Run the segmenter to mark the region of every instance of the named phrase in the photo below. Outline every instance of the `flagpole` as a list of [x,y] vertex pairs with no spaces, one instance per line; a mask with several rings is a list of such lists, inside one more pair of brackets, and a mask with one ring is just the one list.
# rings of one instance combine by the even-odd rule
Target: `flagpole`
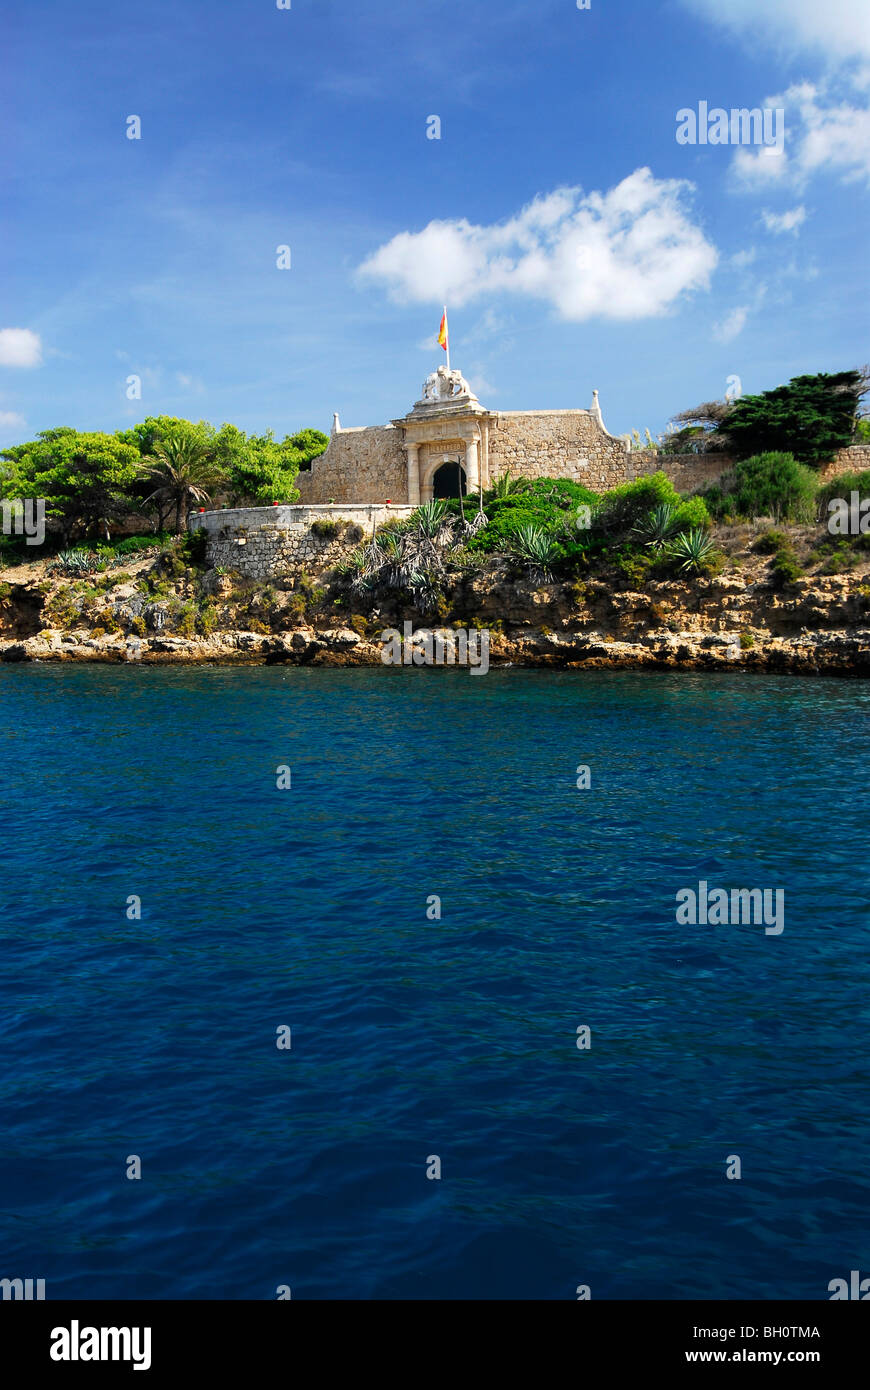
[[444,319],[445,325],[446,347],[447,367],[448,373],[450,370],[450,360],[449,337],[449,326],[447,316],[447,309],[445,304],[444,307]]

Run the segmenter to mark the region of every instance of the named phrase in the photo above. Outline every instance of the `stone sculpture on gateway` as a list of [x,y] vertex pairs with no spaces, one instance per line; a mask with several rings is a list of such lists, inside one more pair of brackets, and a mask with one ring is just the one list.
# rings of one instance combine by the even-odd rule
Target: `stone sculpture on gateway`
[[441,366],[426,378],[423,384],[422,396],[416,405],[426,405],[450,403],[479,404],[478,399],[468,383],[459,370]]

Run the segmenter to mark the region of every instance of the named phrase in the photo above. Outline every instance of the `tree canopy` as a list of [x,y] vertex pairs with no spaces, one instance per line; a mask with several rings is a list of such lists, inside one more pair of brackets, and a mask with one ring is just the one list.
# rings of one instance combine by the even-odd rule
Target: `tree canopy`
[[690,451],[724,449],[743,459],[770,452],[790,452],[799,462],[816,466],[831,459],[837,450],[862,437],[862,422],[859,418],[861,401],[870,387],[870,372],[865,368],[795,377],[785,384],[759,394],[742,396],[733,401],[710,401],[674,416],[673,423],[684,428],[669,438],[669,450],[674,451],[677,441]]
[[131,490],[139,476],[140,464],[138,450],[115,435],[97,432],[79,432],[69,428],[58,428],[41,432],[35,441],[6,450],[2,456],[11,467],[3,489],[9,497],[45,499],[47,518],[55,521],[66,542],[76,529],[85,533],[97,529],[108,535],[111,525],[119,522],[131,509]]
[[228,422],[218,429],[207,421],[194,422],[170,416],[150,416],[137,425],[114,433],[82,432],[65,426],[41,432],[35,440],[0,451],[0,494],[8,498],[45,498],[47,515],[67,543],[74,534],[105,533],[137,517],[149,516],[156,530],[162,530],[171,516],[180,530],[192,505],[222,502],[260,505],[298,500],[297,473],[328,447],[328,435],[314,429],[304,429],[278,442],[271,432],[250,435]]

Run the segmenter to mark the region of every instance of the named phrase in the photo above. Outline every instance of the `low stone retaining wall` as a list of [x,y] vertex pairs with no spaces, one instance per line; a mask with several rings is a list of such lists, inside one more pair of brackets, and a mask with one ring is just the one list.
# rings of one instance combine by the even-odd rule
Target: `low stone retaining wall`
[[209,568],[222,567],[258,580],[267,580],[282,575],[295,576],[304,571],[316,574],[334,566],[386,521],[411,515],[412,507],[377,504],[326,504],[239,508],[193,514],[190,519],[190,530],[207,532],[206,563]]

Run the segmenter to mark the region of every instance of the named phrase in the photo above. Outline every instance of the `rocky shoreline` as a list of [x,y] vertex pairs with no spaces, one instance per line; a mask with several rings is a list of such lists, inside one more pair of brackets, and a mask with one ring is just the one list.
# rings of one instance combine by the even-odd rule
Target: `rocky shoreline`
[[[402,606],[361,615],[272,616],[272,631],[252,630],[239,622],[231,601],[219,615],[220,621],[210,634],[130,631],[131,596],[117,589],[112,600],[118,631],[100,631],[86,625],[51,626],[45,621],[46,585],[32,576],[27,584],[7,587],[4,628],[0,635],[0,662],[92,662],[122,664],[279,664],[324,666],[383,665],[379,633],[409,619],[416,633],[462,626],[489,632],[489,664],[553,668],[731,670],[792,672],[798,674],[870,675],[870,586],[861,574],[811,576],[778,588],[762,577],[730,575],[649,583],[641,590],[617,589],[597,579],[535,585],[496,564],[457,585],[451,611],[464,615],[462,621],[434,620]],[[149,622],[156,622],[153,605],[143,608]]]

